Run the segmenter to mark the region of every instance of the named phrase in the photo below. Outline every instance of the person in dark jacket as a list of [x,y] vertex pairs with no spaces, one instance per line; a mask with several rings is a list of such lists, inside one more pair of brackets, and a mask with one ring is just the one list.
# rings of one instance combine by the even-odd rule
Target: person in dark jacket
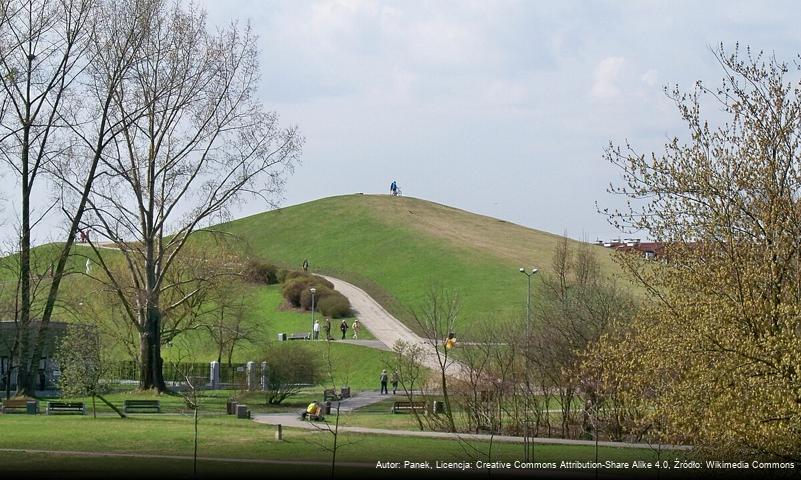
[[380,394],[388,394],[387,384],[388,380],[387,370],[385,369],[381,371],[380,378],[380,387],[381,389]]
[[343,319],[340,325],[340,329],[342,333],[342,338],[340,339],[344,340],[348,329],[349,328],[347,322],[344,320]]

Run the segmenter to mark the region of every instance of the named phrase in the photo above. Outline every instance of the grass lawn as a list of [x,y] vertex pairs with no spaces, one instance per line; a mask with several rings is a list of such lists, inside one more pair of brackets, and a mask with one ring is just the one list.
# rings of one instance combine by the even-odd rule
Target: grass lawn
[[[171,415],[158,416],[144,415],[126,419],[59,416],[2,415],[0,419],[0,448],[93,452],[120,452],[145,454],[190,456],[193,448],[192,417]],[[331,437],[328,433],[285,428],[284,441],[275,440],[275,428],[225,416],[201,417],[199,429],[199,456],[222,458],[328,462],[331,456],[321,447],[330,445]],[[490,444],[481,442],[341,433],[338,459],[342,462],[372,463],[380,461],[465,461],[486,460]],[[106,471],[112,467],[117,470],[144,467],[146,471],[163,465],[179,475],[191,475],[191,462],[162,459],[72,458],[65,462],[58,456],[39,456],[33,464],[29,454],[0,453],[0,471],[35,469]],[[537,461],[590,460],[596,458],[593,447],[574,446],[537,445],[534,450]],[[651,450],[600,448],[598,454],[601,461],[656,460],[656,452]],[[521,445],[494,443],[492,448],[494,460],[518,461],[522,457]],[[237,465],[229,468],[243,468],[252,474],[260,470],[254,466]],[[217,468],[206,462],[203,468]],[[298,466],[288,469],[304,472]]]

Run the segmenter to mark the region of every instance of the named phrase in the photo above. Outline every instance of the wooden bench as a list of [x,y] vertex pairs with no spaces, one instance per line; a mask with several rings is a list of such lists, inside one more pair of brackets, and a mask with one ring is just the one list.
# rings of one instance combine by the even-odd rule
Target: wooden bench
[[74,413],[82,415],[86,415],[86,408],[84,402],[47,402],[46,415],[61,413],[70,414]]
[[426,404],[425,402],[415,402],[401,401],[397,401],[393,403],[392,412],[395,413],[405,413],[412,412],[413,410],[425,412],[427,411]]
[[[0,408],[0,413],[8,413],[8,410],[25,410],[27,413],[27,406],[28,402],[33,400],[23,398],[19,399],[11,399],[5,400]],[[38,411],[38,402],[34,400],[37,404],[35,411]]]
[[131,410],[138,410],[155,411],[155,413],[160,413],[160,400],[125,400],[123,412],[126,413],[130,413]]
[[307,332],[295,332],[297,333],[292,333],[288,335],[288,340],[309,340],[311,335]]

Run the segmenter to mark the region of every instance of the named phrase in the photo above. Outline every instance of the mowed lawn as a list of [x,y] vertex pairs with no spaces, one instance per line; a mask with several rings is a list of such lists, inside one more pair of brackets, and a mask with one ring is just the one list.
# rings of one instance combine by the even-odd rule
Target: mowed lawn
[[[141,415],[126,419],[56,416],[2,415],[0,419],[0,449],[26,449],[83,452],[116,452],[134,454],[191,456],[193,449],[193,431],[191,415]],[[199,428],[199,456],[217,458],[325,462],[330,461],[330,455],[323,447],[332,445],[330,433],[284,428],[284,441],[275,439],[276,428],[225,416],[201,417]],[[417,438],[394,436],[340,433],[338,459],[344,463],[365,463],[365,469],[377,461],[465,461],[488,460],[489,442]],[[159,470],[155,466],[163,466],[181,476],[191,475],[191,462],[166,459],[71,458],[66,462],[62,456],[39,455],[31,464],[32,453],[0,453],[0,471],[21,470],[27,468],[39,471],[51,469],[69,473],[79,468],[88,471],[141,471]],[[593,447],[582,446],[536,445],[533,456],[539,462],[553,461],[594,460],[596,453]],[[598,460],[631,461],[638,460],[655,461],[658,453],[649,449],[602,448],[598,450]],[[495,442],[492,446],[492,460],[514,461],[522,459],[522,446]],[[265,469],[264,465],[231,464],[227,468],[255,473]],[[219,472],[220,463],[204,462],[207,472]],[[287,466],[287,470],[308,473],[307,467]],[[676,456],[663,452],[662,459]]]
[[[518,315],[525,307],[527,283],[517,268],[536,266],[545,272],[549,271],[554,248],[561,237],[492,218],[414,198],[367,195],[349,195],[328,198],[248,217],[217,226],[221,230],[233,233],[245,240],[254,253],[263,258],[293,268],[299,267],[304,258],[309,259],[312,271],[338,276],[363,288],[410,327],[417,329],[409,310],[418,307],[431,287],[440,286],[456,290],[461,295],[462,313],[457,328],[464,332],[500,317]],[[619,276],[619,269],[612,261],[611,252],[601,247],[594,247],[603,271],[610,276]]]

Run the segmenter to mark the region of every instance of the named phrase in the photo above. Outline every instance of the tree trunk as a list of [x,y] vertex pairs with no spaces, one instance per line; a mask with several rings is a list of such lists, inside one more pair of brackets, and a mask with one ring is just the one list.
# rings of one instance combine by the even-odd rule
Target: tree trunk
[[163,362],[160,352],[161,345],[160,338],[160,313],[157,308],[152,306],[147,309],[147,315],[145,328],[140,334],[140,353],[142,361],[140,367],[140,389],[144,390],[155,389],[159,392],[165,392],[167,389],[164,381],[162,368]]
[[[33,359],[31,331],[32,330],[30,314],[31,303],[30,262],[31,235],[30,228],[30,178],[29,165],[30,133],[30,103],[26,102],[25,122],[23,123],[21,161],[21,189],[22,193],[21,204],[21,224],[19,278],[20,283],[19,312],[19,355],[17,379],[17,395],[34,396],[34,376],[32,372],[36,367]],[[30,60],[28,66],[28,85],[30,85]]]

